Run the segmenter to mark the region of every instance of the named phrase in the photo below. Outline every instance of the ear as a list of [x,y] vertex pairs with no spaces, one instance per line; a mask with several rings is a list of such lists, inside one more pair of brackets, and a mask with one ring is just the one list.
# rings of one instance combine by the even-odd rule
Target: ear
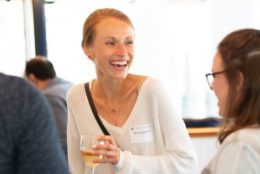
[[89,59],[93,61],[94,55],[93,50],[92,52],[92,48],[86,47],[87,46],[83,47],[83,50],[85,54]]
[[37,88],[38,88],[39,82],[39,81],[35,76],[33,73],[30,73],[27,77],[30,82]]
[[237,74],[238,78],[237,91],[239,92],[241,90],[244,85],[244,74],[243,76],[242,72],[238,71]]
[[37,79],[34,74],[30,73],[27,77],[32,83],[35,83]]

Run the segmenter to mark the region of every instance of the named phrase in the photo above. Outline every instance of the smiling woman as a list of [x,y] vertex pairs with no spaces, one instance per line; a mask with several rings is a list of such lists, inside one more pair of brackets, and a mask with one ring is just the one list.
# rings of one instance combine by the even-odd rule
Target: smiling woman
[[[68,119],[68,156],[70,168],[73,173],[82,174],[86,171],[90,171],[90,168],[84,166],[82,159],[78,156],[79,146],[79,135],[84,134],[96,134],[99,141],[105,141],[107,144],[96,145],[91,153],[92,156],[102,156],[102,159],[97,159],[92,162],[101,164],[95,170],[95,174],[107,173],[108,174],[116,173],[121,174],[147,173],[154,174],[160,173],[171,174],[172,172],[181,173],[193,173],[196,166],[196,158],[195,153],[183,121],[180,116],[175,113],[172,104],[159,80],[151,77],[129,73],[134,57],[135,34],[133,26],[128,16],[116,9],[112,8],[102,8],[94,11],[88,16],[84,24],[83,31],[82,47],[87,57],[94,62],[96,73],[96,78],[85,84],[81,83],[73,87],[68,94],[68,106],[69,110]],[[117,110],[113,108],[111,113],[111,107],[118,105]],[[86,99],[85,90],[89,91]]]

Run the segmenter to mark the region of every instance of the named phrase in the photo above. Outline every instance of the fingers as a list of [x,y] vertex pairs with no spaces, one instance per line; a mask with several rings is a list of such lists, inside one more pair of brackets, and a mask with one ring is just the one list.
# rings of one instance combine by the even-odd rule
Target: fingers
[[107,136],[99,136],[97,139],[100,141],[104,141],[109,143],[110,144],[116,144],[114,140],[111,136],[105,135]]
[[93,147],[94,153],[96,155],[101,155],[104,157],[101,159],[99,159],[92,162],[103,163],[108,163],[117,164],[119,162],[120,156],[120,150],[117,145],[113,138],[110,136],[101,136],[97,138],[99,139],[97,140],[107,142],[104,144],[100,144]]

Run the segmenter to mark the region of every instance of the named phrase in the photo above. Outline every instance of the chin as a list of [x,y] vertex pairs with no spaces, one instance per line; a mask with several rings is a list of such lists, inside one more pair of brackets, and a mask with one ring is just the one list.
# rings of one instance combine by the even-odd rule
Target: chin
[[128,73],[123,73],[125,74],[118,75],[117,77],[119,80],[123,80],[127,77]]
[[223,114],[221,114],[220,112],[218,113],[220,117],[224,117]]
[[218,112],[219,116],[223,116],[223,112],[219,105],[219,102],[218,104],[219,109]]
[[219,109],[219,113],[218,111],[219,116],[224,117],[225,117],[225,114],[223,110]]

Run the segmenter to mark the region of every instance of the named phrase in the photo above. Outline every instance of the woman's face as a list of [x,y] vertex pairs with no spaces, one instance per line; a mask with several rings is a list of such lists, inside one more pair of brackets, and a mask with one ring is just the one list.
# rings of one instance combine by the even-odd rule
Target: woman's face
[[123,21],[116,18],[111,17],[107,17],[96,25],[95,30],[96,35],[91,46],[83,49],[88,56],[95,64],[96,68],[97,78],[102,78],[110,80],[120,79],[118,80],[124,79],[127,75],[134,56],[134,31],[132,27],[127,23]]
[[[229,86],[225,73],[221,73],[216,75],[215,76],[215,77],[212,84],[212,88],[218,100],[219,111],[219,115],[224,116],[227,99],[228,94]],[[212,73],[223,71],[225,70],[224,68],[222,59],[220,54],[217,52],[214,57],[212,69]]]

